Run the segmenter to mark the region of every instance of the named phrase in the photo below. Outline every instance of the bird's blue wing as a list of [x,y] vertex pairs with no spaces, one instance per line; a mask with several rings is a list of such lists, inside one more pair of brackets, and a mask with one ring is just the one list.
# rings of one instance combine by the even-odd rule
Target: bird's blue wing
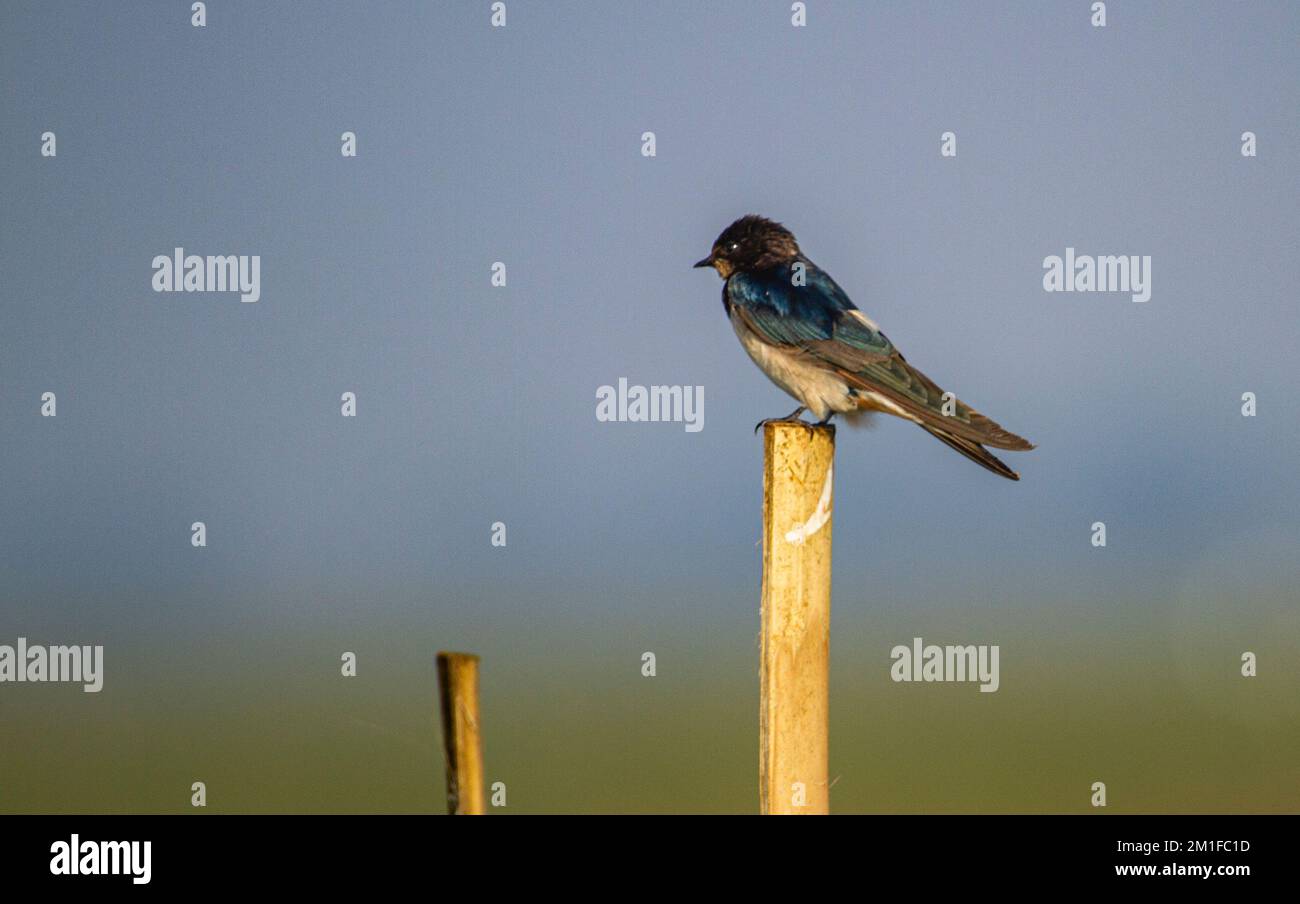
[[736,309],[747,325],[764,341],[780,346],[801,346],[816,354],[826,351],[834,358],[837,350],[840,357],[874,359],[890,356],[895,350],[887,338],[864,319],[842,289],[823,271],[807,261],[799,261],[804,265],[802,286],[792,268],[778,267],[765,271],[736,273],[727,281],[725,289],[729,310]]
[[947,411],[942,389],[906,361],[885,335],[860,313],[836,282],[809,261],[801,260],[804,265],[804,285],[797,285],[790,267],[783,266],[760,272],[735,272],[723,288],[729,312],[765,343],[807,353],[807,360],[838,373],[848,384],[863,392],[882,395],[917,419],[964,440],[1010,449],[1033,448],[1030,444],[955,398]]

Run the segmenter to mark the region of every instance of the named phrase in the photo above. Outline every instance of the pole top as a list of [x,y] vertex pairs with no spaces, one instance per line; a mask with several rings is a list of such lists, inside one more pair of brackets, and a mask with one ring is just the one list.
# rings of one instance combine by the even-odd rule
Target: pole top
[[477,654],[459,652],[439,651],[436,655],[436,659],[447,661],[453,660],[468,661],[480,661],[481,657]]
[[803,431],[806,436],[811,437],[819,434],[833,438],[836,432],[836,426],[832,424],[818,424],[799,421],[771,421],[764,424],[764,436],[774,436],[779,434],[787,438],[798,431]]

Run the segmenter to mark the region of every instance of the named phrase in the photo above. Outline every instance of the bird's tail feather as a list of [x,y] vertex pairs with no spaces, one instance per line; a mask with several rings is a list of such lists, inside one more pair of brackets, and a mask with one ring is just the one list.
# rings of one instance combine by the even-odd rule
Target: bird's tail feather
[[958,436],[926,423],[918,422],[920,427],[969,459],[994,473],[1011,480],[1020,480],[1019,475],[981,445],[971,440]]

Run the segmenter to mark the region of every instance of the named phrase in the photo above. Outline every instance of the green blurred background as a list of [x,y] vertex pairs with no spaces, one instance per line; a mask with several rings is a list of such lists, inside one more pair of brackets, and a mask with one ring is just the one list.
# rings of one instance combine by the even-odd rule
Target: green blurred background
[[[700,600],[679,588],[651,616],[554,630],[526,611],[546,600],[521,594],[521,629],[483,635],[470,626],[449,633],[420,620],[389,624],[277,625],[254,641],[236,631],[181,648],[109,651],[107,687],[97,696],[66,686],[29,686],[4,698],[3,809],[9,812],[191,812],[190,782],[206,782],[209,812],[441,813],[445,804],[433,661],[434,649],[468,647],[482,654],[482,711],[487,779],[507,786],[507,813],[751,813],[757,810],[757,607],[722,622],[692,617]],[[1300,707],[1296,613],[1280,599],[1129,601],[1123,614],[1102,621],[1076,600],[1047,613],[1025,606],[917,617],[872,611],[870,595],[837,586],[832,649],[832,807],[838,813],[1090,813],[1091,783],[1106,782],[1109,812],[1219,813],[1295,812],[1300,806]],[[916,634],[931,642],[983,642],[1000,644],[1001,689],[984,695],[972,684],[895,684],[888,679],[889,649]],[[342,649],[358,652],[358,677],[340,678],[337,659]],[[1259,677],[1240,677],[1239,653],[1247,648],[1259,656]],[[657,676],[640,675],[642,647],[656,653]],[[179,676],[158,687],[153,674]]]

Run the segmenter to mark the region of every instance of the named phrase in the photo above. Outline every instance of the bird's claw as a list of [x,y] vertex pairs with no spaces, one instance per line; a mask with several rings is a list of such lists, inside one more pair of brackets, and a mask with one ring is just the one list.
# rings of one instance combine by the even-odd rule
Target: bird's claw
[[754,429],[756,435],[765,425],[776,423],[797,423],[806,426],[811,426],[801,419],[800,416],[807,408],[801,406],[785,417],[765,419],[757,423]]

